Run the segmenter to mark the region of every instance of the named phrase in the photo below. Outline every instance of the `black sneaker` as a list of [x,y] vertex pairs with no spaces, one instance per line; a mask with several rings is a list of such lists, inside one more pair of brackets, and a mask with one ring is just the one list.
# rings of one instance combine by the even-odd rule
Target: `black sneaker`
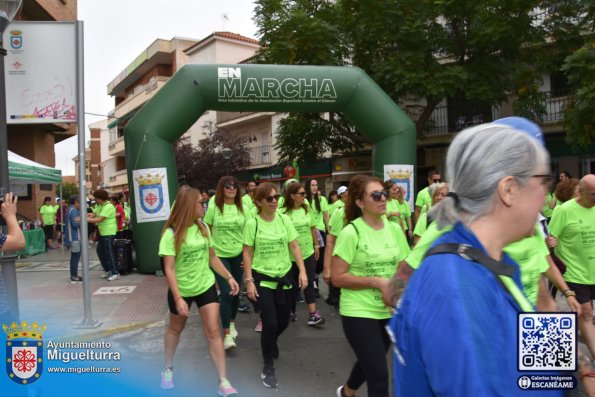
[[270,366],[265,366],[262,371],[261,376],[262,382],[263,380],[263,385],[270,388],[276,387],[278,383],[275,374],[274,367]]
[[310,314],[309,318],[307,322],[307,325],[312,326],[322,325],[325,323],[325,319],[320,315],[319,310],[315,312]]
[[250,307],[248,304],[244,303],[240,303],[238,307],[238,311],[241,312],[248,312]]
[[74,277],[70,277],[70,283],[73,284],[82,283],[83,281],[84,280],[81,277],[77,276]]

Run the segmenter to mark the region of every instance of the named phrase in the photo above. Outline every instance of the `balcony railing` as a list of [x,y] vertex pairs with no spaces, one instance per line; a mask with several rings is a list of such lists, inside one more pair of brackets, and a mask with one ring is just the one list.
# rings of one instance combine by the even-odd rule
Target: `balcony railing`
[[468,127],[492,121],[500,117],[500,108],[495,106],[491,106],[491,111],[488,109],[481,109],[476,106],[456,105],[450,106],[439,106],[435,108],[427,122],[425,129],[426,135],[432,135],[443,134],[451,132],[457,132]]
[[569,98],[568,92],[554,93],[550,92],[546,92],[546,96],[545,103],[546,113],[543,117],[543,122],[557,122],[563,120],[565,106],[568,104]]
[[250,166],[264,165],[268,165],[272,164],[272,158],[273,152],[272,154],[273,149],[272,145],[265,145],[261,146],[248,148],[250,155]]

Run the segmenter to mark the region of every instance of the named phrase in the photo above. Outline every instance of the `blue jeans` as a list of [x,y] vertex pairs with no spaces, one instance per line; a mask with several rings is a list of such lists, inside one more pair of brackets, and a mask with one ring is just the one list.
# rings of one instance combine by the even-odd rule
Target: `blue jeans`
[[80,260],[81,254],[80,250],[78,253],[73,253],[71,250],[70,263],[70,276],[73,277],[77,277],[78,273],[78,265]]
[[115,235],[109,236],[100,236],[98,242],[96,251],[104,271],[108,272],[113,275],[118,273],[116,269],[116,262],[115,251],[113,245]]

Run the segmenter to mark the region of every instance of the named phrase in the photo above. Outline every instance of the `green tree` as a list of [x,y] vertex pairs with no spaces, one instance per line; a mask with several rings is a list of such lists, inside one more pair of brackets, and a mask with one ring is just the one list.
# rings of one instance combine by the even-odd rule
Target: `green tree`
[[578,147],[585,147],[590,144],[592,139],[595,138],[595,41],[581,48],[566,58],[563,68],[563,70],[567,75],[569,83],[574,89],[574,94],[569,103],[565,109],[565,118],[566,140],[572,145]]
[[[192,146],[187,137],[180,138],[174,146],[174,150],[179,181],[202,190],[214,189],[219,179],[227,174],[244,169],[250,165],[250,154],[241,138],[215,130],[211,123],[206,123],[204,127],[207,136],[199,142],[197,147]],[[222,148],[228,148],[232,150],[230,159],[226,160],[223,155]]]
[[[528,0],[509,1],[501,0],[363,0],[309,1],[257,0],[255,20],[258,24],[262,47],[257,60],[269,63],[352,65],[363,68],[414,120],[419,138],[423,138],[432,113],[443,99],[488,107],[507,101],[510,96],[518,97],[514,111],[538,121],[545,112],[542,93],[538,90],[543,74],[559,69],[563,59],[585,41],[585,34],[593,29],[592,2],[577,0],[544,1]],[[282,124],[277,146],[284,158],[302,160],[313,150],[303,151],[304,147],[312,148],[314,142],[322,148],[357,147],[361,142],[353,138],[358,134],[344,121],[339,125],[344,128],[335,130],[325,125],[338,118],[333,115],[327,121],[320,115],[296,117]],[[329,133],[324,135],[320,126],[325,126]],[[343,142],[337,142],[341,135],[347,135]],[[296,136],[291,136],[290,126],[298,129],[293,131]]]
[[[72,183],[65,183],[63,184],[62,185],[62,193],[63,197],[60,198],[64,200],[64,202],[68,203],[70,198],[74,195],[78,195],[79,191],[78,187],[76,184]],[[60,194],[60,188],[58,184],[55,188],[56,192],[56,195],[59,196]]]

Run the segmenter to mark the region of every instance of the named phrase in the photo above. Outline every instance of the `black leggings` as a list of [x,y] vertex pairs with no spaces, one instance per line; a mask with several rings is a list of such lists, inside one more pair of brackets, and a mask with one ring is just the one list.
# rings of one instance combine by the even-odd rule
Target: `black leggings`
[[[230,288],[227,279],[223,278],[219,274],[215,273],[216,280],[220,290],[220,312],[222,327],[224,329],[230,328],[230,322],[236,318],[239,304],[239,294],[234,296],[230,295]],[[237,282],[241,284],[243,277],[243,270],[241,266],[242,256],[240,255],[232,258],[219,258],[225,267],[232,275]]]
[[279,336],[287,328],[289,321],[290,302],[294,297],[293,290],[283,290],[284,301],[281,305],[277,298],[275,290],[257,285],[258,299],[258,305],[262,322],[261,343],[262,354],[265,366],[273,365],[273,361],[276,351],[278,351],[277,340]]
[[349,343],[357,358],[346,384],[350,388],[354,390],[358,390],[364,382],[367,382],[368,394],[369,397],[389,397],[389,383],[388,366],[386,358],[386,354],[390,345],[390,339],[385,329],[388,319],[382,320],[363,318],[341,316],[344,333]]
[[[304,291],[305,300],[307,304],[316,303],[316,298],[314,286],[314,282],[316,279],[315,268],[316,270],[316,261],[313,254],[304,260],[304,264],[308,280],[308,283]],[[299,282],[299,269],[296,263],[292,261],[292,280],[294,287],[294,297],[291,303],[290,308],[291,312],[296,313],[296,299],[300,293]]]

